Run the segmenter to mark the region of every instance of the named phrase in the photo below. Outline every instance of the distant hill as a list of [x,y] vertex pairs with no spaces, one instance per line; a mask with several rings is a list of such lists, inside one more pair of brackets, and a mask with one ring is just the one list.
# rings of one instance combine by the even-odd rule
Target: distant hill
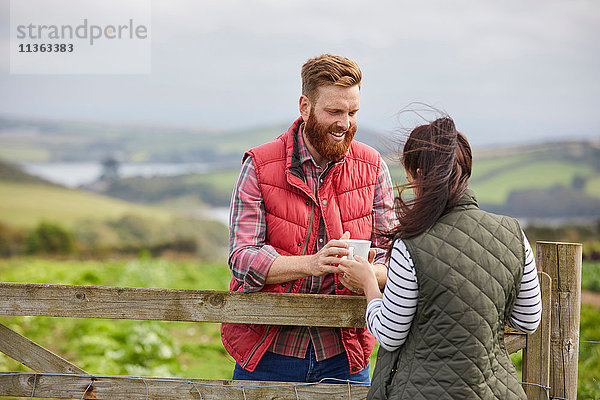
[[[568,142],[480,151],[475,150],[473,173],[470,184],[477,194],[481,207],[487,210],[524,218],[564,218],[583,217],[600,218],[600,144],[591,142]],[[228,207],[232,189],[239,172],[239,167],[232,169],[206,174],[196,174],[173,177],[129,178],[109,182],[95,189],[107,195],[133,201],[148,203],[176,203],[190,207],[200,204],[207,204],[220,207]],[[399,166],[389,161],[391,174],[395,185],[404,182],[405,173]]]
[[0,221],[9,225],[24,228],[31,228],[41,221],[51,221],[70,227],[83,220],[102,220],[118,218],[127,215],[136,215],[143,218],[149,218],[158,222],[165,222],[174,217],[171,213],[157,208],[128,203],[124,201],[97,194],[67,188],[51,183],[30,175],[8,164],[0,162]]
[[100,161],[109,156],[128,162],[192,162],[200,160],[204,162],[218,162],[219,152],[211,148],[217,132],[190,129],[143,126],[114,125],[98,123],[86,123],[63,121],[34,120],[0,117],[0,159],[22,162]]
[[9,182],[13,182],[35,184],[53,186],[59,186],[53,183],[36,176],[31,175],[25,172],[20,168],[9,163],[3,162],[0,161],[0,181]]
[[[137,204],[94,193],[62,187],[32,176],[10,165],[0,162],[0,256],[22,254],[29,251],[28,234],[35,231],[42,226],[57,226],[72,233],[77,244],[76,249],[84,254],[105,255],[115,252],[133,254],[148,250],[155,254],[171,251],[192,253],[201,258],[210,259],[224,257],[227,241],[227,228],[221,223],[187,215],[178,214],[161,207]],[[53,243],[55,238],[46,238]]]
[[[121,179],[89,186],[88,190],[133,202],[152,204],[168,204],[194,208],[204,205],[228,207],[232,187],[238,174],[242,155],[247,149],[270,140],[286,130],[288,125],[276,125],[239,131],[221,132],[170,128],[21,120],[12,118],[0,118],[0,158],[21,161],[100,161],[111,155],[122,162],[189,162],[210,164],[213,173],[170,177],[138,178]],[[568,141],[532,144],[521,146],[474,149],[473,175],[469,183],[477,194],[482,208],[519,217],[555,218],[563,216],[600,217],[600,139],[593,141]],[[362,127],[356,137],[361,141],[374,147],[384,154],[393,155],[397,145],[392,138]],[[390,159],[389,163],[394,183],[402,183],[406,173]],[[16,178],[17,172],[13,171],[8,174]]]
[[231,194],[239,171],[234,169],[202,174],[191,174],[175,176],[134,177],[98,182],[83,186],[84,190],[100,193],[109,196],[133,202],[148,204],[159,204],[178,209],[185,208],[197,208],[207,205],[217,207],[228,207],[231,198]]
[[580,217],[600,218],[600,141],[574,142],[544,143],[528,146],[486,150],[478,153],[474,163],[474,172],[470,184],[477,191],[482,207],[492,211],[527,218],[567,218]]
[[[583,217],[600,218],[600,140],[598,141],[570,141],[484,149],[474,149],[473,171],[469,186],[476,192],[481,207],[490,211],[525,218],[564,218]],[[398,182],[402,181],[404,175],[400,167],[395,167],[392,171]]]
[[[86,123],[21,119],[0,117],[0,159],[15,162],[100,162],[109,156],[125,162],[206,163],[217,169],[231,168],[239,166],[243,153],[250,148],[271,140],[287,130],[289,125],[283,124],[231,131],[213,131],[167,127],[114,125],[95,123]],[[383,142],[373,130],[361,127],[357,135],[364,142],[381,150]]]

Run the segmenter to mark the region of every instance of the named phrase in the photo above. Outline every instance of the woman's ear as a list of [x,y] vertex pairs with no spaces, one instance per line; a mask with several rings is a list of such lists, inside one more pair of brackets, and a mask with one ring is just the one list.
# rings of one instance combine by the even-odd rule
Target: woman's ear
[[421,169],[419,168],[418,167],[414,175],[407,170],[406,169],[406,173],[407,181],[412,184],[413,181],[420,177],[421,177]]

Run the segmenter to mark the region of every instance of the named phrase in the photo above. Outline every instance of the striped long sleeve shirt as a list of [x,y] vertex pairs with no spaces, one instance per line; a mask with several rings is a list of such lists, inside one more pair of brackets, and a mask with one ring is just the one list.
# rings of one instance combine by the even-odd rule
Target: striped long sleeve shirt
[[[383,348],[389,351],[393,351],[403,345],[409,333],[416,310],[419,291],[413,261],[403,241],[398,239],[394,244],[389,263],[387,282],[384,291],[383,298],[374,299],[368,305],[366,313],[367,327]],[[536,266],[532,249],[523,232],[526,262],[518,296],[515,302],[509,323],[510,326],[527,333],[533,333],[537,328],[541,319],[541,295]]]

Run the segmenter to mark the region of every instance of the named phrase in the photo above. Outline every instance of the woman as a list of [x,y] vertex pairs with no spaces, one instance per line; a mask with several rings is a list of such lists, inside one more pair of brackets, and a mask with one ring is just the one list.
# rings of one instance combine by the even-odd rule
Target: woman
[[[408,183],[400,187],[400,194],[396,199],[397,226],[385,235],[390,239],[388,280],[382,297],[372,268],[367,260],[356,256],[356,261],[341,259],[340,268],[353,284],[363,289],[368,301],[366,317],[368,329],[381,344],[368,399],[526,399],[515,369],[504,346],[504,328],[507,324],[528,333],[535,332],[541,317],[541,299],[535,263],[531,249],[517,221],[513,218],[491,214],[479,209],[474,194],[468,187],[472,161],[471,149],[465,137],[457,131],[451,118],[445,117],[414,129],[406,142],[402,155],[402,163],[407,173]],[[411,188],[415,196],[410,200],[402,200],[402,190]]]

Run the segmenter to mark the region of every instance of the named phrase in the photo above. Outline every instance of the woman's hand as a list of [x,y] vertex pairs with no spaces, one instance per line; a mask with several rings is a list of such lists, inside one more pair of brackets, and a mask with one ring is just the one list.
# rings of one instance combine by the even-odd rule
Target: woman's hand
[[364,292],[361,286],[360,282],[352,281],[350,276],[344,273],[338,273],[338,278],[341,283],[349,290],[354,293],[359,294],[363,294]]
[[[363,258],[359,256],[354,256],[355,260],[350,260],[346,257],[341,258],[339,262],[340,276],[340,281],[351,290],[351,288],[357,288],[364,291],[369,301],[373,298],[381,297],[381,295],[372,262],[376,253],[372,249],[369,253],[369,260]],[[356,293],[356,289],[352,291]]]
[[346,257],[342,257],[339,261],[340,279],[344,281],[341,283],[349,283],[347,285],[355,288],[364,289],[364,283],[371,279],[376,277],[371,263],[374,257],[374,251],[371,249],[369,256],[369,261],[357,255],[354,256],[354,260],[350,260]]

